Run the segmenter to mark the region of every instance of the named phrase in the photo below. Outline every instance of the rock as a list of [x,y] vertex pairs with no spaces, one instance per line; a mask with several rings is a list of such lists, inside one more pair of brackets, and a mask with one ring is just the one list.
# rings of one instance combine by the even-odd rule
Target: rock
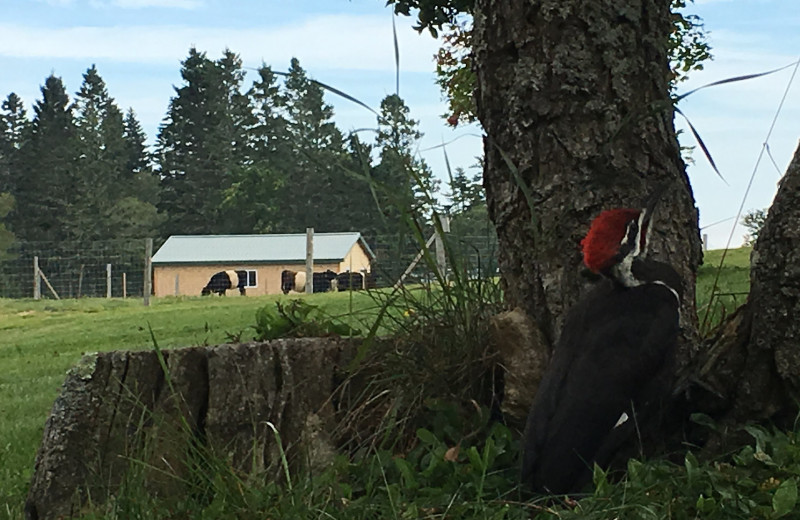
[[[97,506],[115,494],[123,478],[130,477],[131,460],[137,460],[147,491],[157,497],[181,492],[192,477],[192,466],[198,462],[196,455],[209,453],[231,464],[235,471],[280,479],[280,447],[295,470],[301,466],[309,471],[324,467],[336,451],[327,432],[334,430],[335,412],[329,398],[339,383],[341,368],[352,359],[358,343],[336,338],[310,338],[189,348],[163,351],[164,372],[157,351],[115,351],[87,356],[68,374],[46,424],[25,507],[27,520],[54,519],[79,515],[89,499]],[[272,427],[280,434],[282,446],[278,446]]]
[[528,412],[549,361],[549,347],[538,328],[529,316],[519,307],[510,311],[498,314],[491,319],[491,341],[498,353],[504,374],[504,392],[501,408],[507,424],[517,427],[521,431],[524,426]]

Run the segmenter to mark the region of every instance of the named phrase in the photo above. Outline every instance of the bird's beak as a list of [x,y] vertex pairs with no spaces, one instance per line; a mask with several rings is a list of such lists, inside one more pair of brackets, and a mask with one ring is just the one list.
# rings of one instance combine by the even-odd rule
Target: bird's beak
[[663,197],[668,190],[668,185],[665,183],[661,183],[655,187],[655,188],[647,198],[643,207],[643,212],[646,217],[646,222],[649,223],[659,202],[663,199]]

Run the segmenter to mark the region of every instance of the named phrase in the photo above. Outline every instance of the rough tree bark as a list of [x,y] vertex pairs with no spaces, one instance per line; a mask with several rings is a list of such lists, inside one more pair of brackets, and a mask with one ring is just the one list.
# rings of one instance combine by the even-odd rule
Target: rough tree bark
[[695,378],[711,391],[707,395],[701,391],[695,399],[696,408],[713,416],[718,422],[718,430],[722,435],[712,439],[708,450],[724,449],[727,435],[734,433],[739,424],[772,420],[783,426],[792,427],[800,400],[800,322],[797,318],[800,314],[800,145],[798,147],[779,188],[751,256],[751,289],[746,303],[722,325],[717,335],[709,340],[696,365]]
[[666,184],[671,188],[660,205],[656,217],[653,251],[680,271],[686,285],[682,310],[683,342],[679,356],[683,365],[692,357],[696,343],[695,274],[701,255],[697,213],[676,138],[668,86],[669,73],[667,48],[670,14],[667,0],[477,0],[474,13],[474,65],[477,76],[477,109],[486,134],[484,182],[490,214],[498,232],[501,270],[508,306],[521,308],[539,325],[544,344],[536,347],[550,351],[560,332],[562,316],[582,292],[580,241],[593,217],[608,207],[640,207],[645,196],[657,185]]

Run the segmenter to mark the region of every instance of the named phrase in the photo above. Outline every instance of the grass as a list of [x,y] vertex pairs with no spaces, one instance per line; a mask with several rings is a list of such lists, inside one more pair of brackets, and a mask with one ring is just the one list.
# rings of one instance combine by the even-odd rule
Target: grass
[[[648,503],[648,496],[655,496],[647,479],[611,487],[599,476],[597,492],[604,498],[569,507],[531,502],[518,492],[514,467],[516,443],[502,427],[489,424],[488,414],[481,414],[484,424],[454,427],[463,417],[447,409],[447,404],[427,402],[426,407],[432,430],[417,431],[417,443],[399,459],[390,446],[376,446],[353,460],[340,460],[327,475],[310,483],[298,475],[292,494],[265,483],[248,492],[248,499],[222,494],[208,508],[203,518],[226,517],[209,515],[216,507],[238,509],[246,516],[256,511],[265,517],[296,516],[334,518],[422,517],[439,518],[529,518],[534,514],[546,518],[575,518],[584,517],[605,518],[610,509],[632,504],[658,515],[620,515],[626,518],[660,518],[670,510]],[[0,431],[0,517],[19,518],[45,420],[66,372],[85,352],[151,348],[150,326],[161,348],[225,343],[232,339],[251,340],[255,335],[256,310],[289,299],[283,296],[209,298],[194,297],[154,299],[147,309],[137,300],[0,300]],[[710,298],[721,251],[708,251],[698,274],[698,307],[701,320],[706,309],[717,322],[749,288],[749,249],[730,251],[719,277],[717,296]],[[361,293],[330,293],[303,298],[328,313],[366,331],[374,321],[380,300]],[[708,463],[693,472],[705,475],[705,488],[683,511],[720,513],[702,517],[719,518],[731,490],[715,491],[721,477]],[[696,487],[697,481],[687,482],[687,469],[663,464],[637,466],[638,475],[661,475],[677,494]],[[408,316],[407,310],[426,300],[438,313],[448,300],[437,299],[435,291],[422,292],[417,299],[405,300],[387,322],[393,326],[427,318],[423,309]],[[777,507],[767,502],[781,488],[781,496],[792,493],[791,485],[784,478],[773,487],[763,491],[751,514],[766,512],[774,518],[788,506],[791,496],[779,498]],[[218,477],[221,488],[240,489],[238,481],[223,471]],[[798,454],[793,434],[782,434],[786,451]],[[461,307],[462,301],[452,308],[467,322],[472,311]],[[467,441],[458,437],[457,431],[483,432]],[[741,465],[752,472],[752,459]],[[478,334],[473,323],[466,336]]]
[[[78,361],[83,353],[127,349],[132,350],[152,348],[149,326],[162,348],[225,343],[238,336],[244,341],[253,339],[256,310],[288,297],[265,296],[261,297],[195,297],[151,299],[151,307],[143,307],[141,300],[101,299],[61,300],[0,300],[0,440],[0,504],[14,504],[14,510],[18,512],[30,478],[35,454],[41,439],[44,423],[68,369]],[[356,326],[363,320],[373,321],[376,310],[373,300],[364,294],[343,292],[309,296],[304,299],[312,303],[321,304],[330,315],[348,316]]]
[[715,326],[745,301],[750,287],[750,254],[753,248],[747,247],[729,250],[725,255],[723,267],[719,269],[724,250],[705,251],[704,262],[700,267],[697,274],[696,297],[701,333],[706,334]]

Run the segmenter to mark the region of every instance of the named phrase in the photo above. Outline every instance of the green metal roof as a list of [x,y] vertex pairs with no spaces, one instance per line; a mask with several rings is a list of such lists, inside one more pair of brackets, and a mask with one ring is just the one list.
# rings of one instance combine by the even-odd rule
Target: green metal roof
[[[306,256],[306,233],[298,234],[226,235],[171,235],[151,259],[154,264],[185,264],[192,263],[203,264],[228,263],[304,263]],[[314,258],[315,262],[332,261],[342,261],[356,243],[360,242],[370,258],[374,258],[374,254],[358,232],[346,233],[314,233]]]

